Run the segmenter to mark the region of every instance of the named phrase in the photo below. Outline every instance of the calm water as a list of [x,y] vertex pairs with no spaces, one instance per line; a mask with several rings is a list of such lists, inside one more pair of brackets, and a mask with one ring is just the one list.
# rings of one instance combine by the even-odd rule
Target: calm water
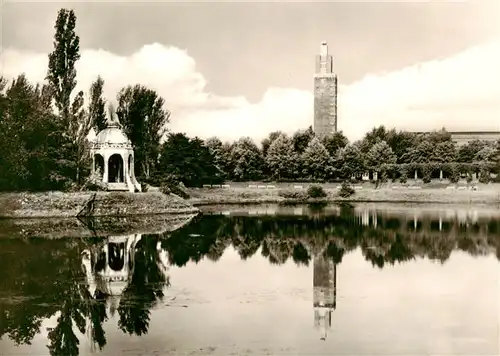
[[128,235],[85,238],[0,238],[0,355],[185,355],[499,355],[499,304],[500,212],[448,208],[439,210],[396,206],[318,207],[290,207],[263,206],[256,208],[233,208],[229,211],[211,211],[173,232],[161,235]]

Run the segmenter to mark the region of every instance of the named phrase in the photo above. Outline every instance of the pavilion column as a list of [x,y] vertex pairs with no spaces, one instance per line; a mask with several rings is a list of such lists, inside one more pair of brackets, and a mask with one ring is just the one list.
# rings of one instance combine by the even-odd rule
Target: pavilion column
[[135,181],[135,162],[134,155],[132,155],[132,157],[130,167],[131,173],[131,177],[133,177]]
[[440,180],[443,180],[443,172],[441,168],[440,171]]
[[108,155],[104,155],[104,169],[103,178],[103,182],[106,183],[108,182],[108,178],[109,164],[109,159]]
[[123,163],[123,180],[126,184],[127,181],[126,176],[127,178],[128,170],[128,161],[124,156],[122,153],[121,155]]
[[419,171],[415,170],[414,175],[414,179],[417,180],[418,180],[418,172]]
[[96,170],[95,169],[95,153],[92,152],[92,167],[91,171],[93,175],[94,174]]
[[122,161],[118,161],[118,170],[116,179],[118,183],[122,183],[121,178],[122,178],[123,168],[123,163]]

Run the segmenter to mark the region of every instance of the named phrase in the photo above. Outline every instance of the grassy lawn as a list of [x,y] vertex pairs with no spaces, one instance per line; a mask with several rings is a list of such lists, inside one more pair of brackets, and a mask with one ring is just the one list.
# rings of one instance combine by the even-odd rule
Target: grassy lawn
[[[189,189],[190,201],[194,204],[252,203],[259,203],[284,202],[288,200],[283,197],[283,192],[300,191],[305,193],[310,185],[321,185],[328,195],[326,201],[357,201],[414,202],[447,203],[490,204],[500,204],[500,184],[470,184],[469,187],[476,186],[477,190],[468,189],[465,182],[454,185],[444,182],[433,182],[429,184],[414,184],[410,181],[409,186],[401,186],[401,184],[388,183],[376,189],[374,184],[367,182],[354,184],[356,191],[354,195],[347,199],[341,198],[338,194],[339,183],[326,183],[318,184],[297,182],[293,183],[231,182],[226,184],[224,188],[197,188]],[[449,190],[448,186],[457,187]]]

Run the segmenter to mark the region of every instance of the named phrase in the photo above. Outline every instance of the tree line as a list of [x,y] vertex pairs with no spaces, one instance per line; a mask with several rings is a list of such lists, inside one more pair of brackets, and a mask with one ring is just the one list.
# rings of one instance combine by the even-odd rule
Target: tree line
[[107,117],[116,115],[134,146],[135,156],[135,173],[140,181],[155,184],[170,182],[181,182],[188,186],[200,186],[204,184],[219,184],[225,181],[326,181],[360,179],[365,172],[377,172],[379,182],[391,179],[404,182],[416,174],[426,182],[441,176],[457,182],[463,174],[469,181],[476,172],[484,183],[490,179],[490,173],[498,173],[500,164],[500,142],[473,141],[459,148],[452,142],[450,134],[444,130],[423,134],[392,130],[380,126],[367,133],[362,140],[351,143],[340,131],[321,139],[316,137],[311,127],[288,135],[280,131],[272,132],[259,145],[249,137],[243,137],[233,142],[223,142],[216,137],[205,140],[180,133],[166,132],[171,116],[164,99],[154,90],[140,83],[128,85],[117,92],[117,109],[109,105],[103,95],[104,80],[98,75],[88,90],[86,101],[84,91],[76,91],[77,82],[75,65],[80,58],[80,40],[76,32],[76,16],[72,10],[60,9],[55,23],[54,48],[50,54],[45,82],[40,84],[30,83],[24,74],[10,81],[0,77],[0,191],[19,191],[70,190],[83,189],[90,178],[91,165],[89,132],[98,132],[106,127]]
[[367,172],[377,172],[379,181],[398,180],[403,183],[416,175],[428,183],[433,178],[443,177],[455,182],[462,176],[470,181],[475,173],[484,182],[490,181],[492,173],[498,173],[499,163],[500,141],[492,142],[475,140],[459,147],[452,141],[451,134],[445,130],[421,134],[386,129],[382,125],[367,133],[363,139],[352,143],[340,132],[321,138],[316,137],[311,127],[305,130],[299,130],[291,136],[279,131],[270,133],[261,143],[260,147],[248,136],[231,143],[224,143],[216,137],[204,140],[204,147],[198,138],[190,139],[183,134],[169,134],[162,148],[159,167],[160,176],[172,175],[187,185],[211,184],[226,181],[313,181],[318,182],[359,179]]

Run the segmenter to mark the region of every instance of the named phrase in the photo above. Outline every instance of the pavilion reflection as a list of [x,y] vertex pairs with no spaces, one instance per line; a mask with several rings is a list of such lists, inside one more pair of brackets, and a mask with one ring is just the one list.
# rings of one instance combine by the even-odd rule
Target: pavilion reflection
[[[161,281],[168,280],[168,272],[169,266],[167,252],[161,249],[160,241],[156,242],[156,251],[150,251],[157,256],[155,264],[152,260],[151,255],[147,253],[145,258],[140,246],[147,243],[141,233],[121,236],[110,236],[104,241],[87,249],[82,252],[82,264],[84,268],[89,292],[94,304],[101,304],[102,308],[99,319],[101,323],[108,319],[108,315],[112,318],[119,309],[137,308],[141,309],[148,306],[140,303],[148,304],[139,297],[150,286],[144,286],[142,278],[133,277],[137,275],[144,276],[144,269],[151,270],[151,262],[155,265]],[[87,331],[87,335],[91,341],[91,349],[95,348],[96,334],[95,323],[90,322]],[[145,320],[135,320],[142,324]],[[148,266],[143,266],[145,262]]]

